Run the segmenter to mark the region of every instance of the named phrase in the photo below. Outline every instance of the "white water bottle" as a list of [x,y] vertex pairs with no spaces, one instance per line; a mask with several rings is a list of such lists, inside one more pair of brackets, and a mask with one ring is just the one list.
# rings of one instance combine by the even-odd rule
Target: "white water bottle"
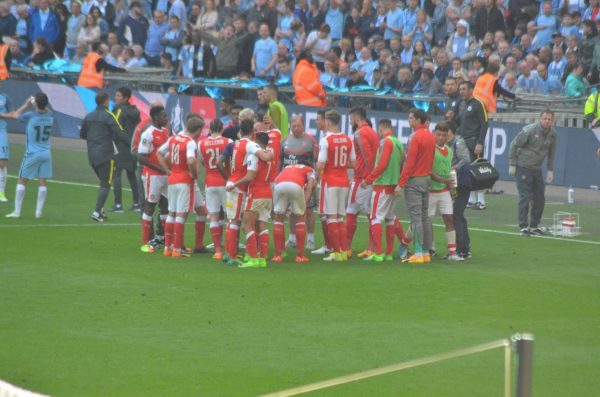
[[574,191],[573,186],[569,186],[568,191],[568,204],[574,204]]

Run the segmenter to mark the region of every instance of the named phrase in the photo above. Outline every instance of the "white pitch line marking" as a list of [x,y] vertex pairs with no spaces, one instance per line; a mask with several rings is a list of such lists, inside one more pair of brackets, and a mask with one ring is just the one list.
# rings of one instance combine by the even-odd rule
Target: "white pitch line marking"
[[141,225],[138,223],[91,223],[87,224],[6,224],[0,225],[0,228],[35,228],[50,227],[54,228],[59,227],[96,227],[131,227],[135,226],[138,227]]

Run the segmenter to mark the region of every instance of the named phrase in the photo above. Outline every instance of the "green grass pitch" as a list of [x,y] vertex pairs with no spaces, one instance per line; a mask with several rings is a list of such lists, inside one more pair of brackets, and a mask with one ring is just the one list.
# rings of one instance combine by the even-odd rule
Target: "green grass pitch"
[[[461,263],[447,263],[437,258],[430,265],[410,266],[396,262],[372,265],[357,260],[331,265],[313,256],[310,263],[298,265],[289,261],[262,269],[239,269],[227,267],[205,256],[177,260],[139,253],[140,228],[135,214],[112,215],[107,225],[96,225],[89,218],[97,192],[94,188],[50,183],[44,218],[36,222],[33,215],[37,188],[35,182],[29,186],[21,220],[6,220],[3,215],[13,210],[11,201],[0,206],[0,378],[25,388],[55,396],[252,396],[507,337],[516,331],[535,334],[534,396],[594,396],[600,389],[600,290],[599,245],[472,231],[474,259]],[[309,394],[324,396],[502,396],[503,354],[498,350],[353,383]],[[473,228],[515,232],[506,225],[516,221],[516,198],[489,196],[489,210],[468,212]],[[83,153],[54,150],[55,178],[95,184]],[[578,206],[589,240],[600,241],[600,211],[594,206]],[[13,145],[9,173],[16,174],[23,148]],[[355,250],[363,247],[367,230],[362,223],[355,240]],[[444,246],[443,229],[435,228],[439,248]],[[6,193],[13,199],[15,179],[10,179]],[[186,239],[191,246],[194,230],[189,222]],[[568,206],[548,205],[546,217],[554,211]]]

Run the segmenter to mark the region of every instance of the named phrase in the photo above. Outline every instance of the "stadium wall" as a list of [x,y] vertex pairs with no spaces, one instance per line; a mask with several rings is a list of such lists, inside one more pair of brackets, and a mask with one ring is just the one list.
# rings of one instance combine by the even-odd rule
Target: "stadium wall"
[[[0,86],[0,91],[8,95],[11,109],[16,109],[28,98],[41,90],[47,94],[52,108],[55,112],[56,125],[52,135],[79,139],[79,128],[84,115],[95,109],[95,91],[87,88],[52,83],[13,81],[3,81]],[[557,127],[558,139],[555,161],[555,180],[554,184],[587,188],[591,185],[600,185],[600,161],[595,154],[600,142],[600,132],[585,128],[575,128]],[[218,116],[219,101],[206,97],[190,96],[141,91],[134,91],[132,100],[144,115],[148,114],[150,101],[159,100],[166,104],[166,109],[169,115],[172,129],[178,131],[182,129],[184,116],[189,111],[199,112],[208,122]],[[499,170],[502,180],[513,180],[508,174],[508,154],[510,143],[525,124],[500,122],[491,122],[486,139],[485,155]],[[386,118],[391,120],[395,131],[400,140],[405,143],[411,132],[407,120],[407,114],[377,111],[368,111],[373,125],[377,125],[378,120]],[[307,133],[318,135],[316,127],[316,109],[291,105],[286,105],[289,114],[300,114],[304,118]],[[342,115],[342,123],[341,130],[351,135],[351,128],[348,121],[348,109],[338,108]],[[24,126],[12,120],[9,124],[9,132],[24,133]],[[257,104],[250,101],[239,101],[241,105],[255,108]],[[112,96],[114,89],[107,89]],[[434,123],[440,119],[433,118]]]

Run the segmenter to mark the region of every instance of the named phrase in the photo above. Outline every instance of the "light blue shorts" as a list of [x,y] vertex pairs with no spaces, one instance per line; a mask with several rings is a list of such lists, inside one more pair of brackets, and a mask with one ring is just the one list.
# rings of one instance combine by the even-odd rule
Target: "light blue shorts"
[[52,177],[52,164],[51,153],[47,151],[30,154],[26,154],[23,159],[18,177],[25,179],[47,179]]
[[0,132],[0,160],[8,160],[9,158],[9,147],[8,134],[5,132]]

